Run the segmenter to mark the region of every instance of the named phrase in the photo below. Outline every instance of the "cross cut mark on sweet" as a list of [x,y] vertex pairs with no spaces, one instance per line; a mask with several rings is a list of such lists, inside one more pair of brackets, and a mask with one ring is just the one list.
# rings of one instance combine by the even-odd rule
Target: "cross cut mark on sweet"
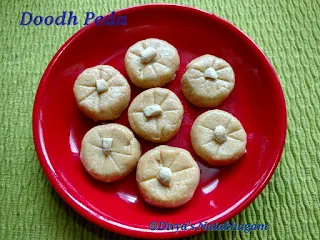
[[178,150],[158,150],[154,155],[154,156],[150,163],[150,168],[148,172],[145,176],[140,183],[146,183],[152,181],[158,181],[165,187],[171,187],[174,181],[179,174],[180,176],[183,174],[193,170],[194,166],[186,157],[183,153]]
[[128,111],[129,121],[131,126],[135,132],[148,132],[149,135],[152,135],[153,139],[159,139],[163,136],[172,134],[172,129],[179,128],[181,123],[183,112],[183,108],[181,103],[177,96],[172,92],[166,89],[157,88],[147,90],[136,97],[131,104]]
[[[130,161],[130,157],[132,156],[132,150],[131,150],[133,142],[133,137],[129,138],[130,137],[123,135],[125,134],[118,131],[114,131],[114,132],[106,135],[105,133],[103,134],[97,131],[95,137],[89,142],[88,142],[91,147],[100,150],[96,153],[100,156],[99,158],[99,162],[95,162],[96,166],[100,169],[104,169],[108,166],[110,162],[114,165],[113,169],[117,171],[123,171],[123,165],[126,161]],[[102,153],[99,155],[99,151]]]
[[239,158],[245,151],[247,139],[246,133],[238,119],[229,113],[225,112],[221,110],[209,110],[198,117],[195,121],[192,127],[191,132],[191,136],[192,144],[197,154],[206,160],[210,162],[212,160],[235,160]]
[[191,199],[199,183],[200,177],[200,171],[197,164],[189,152],[184,149],[161,145],[145,153],[140,159],[137,166],[137,171],[136,178],[140,192],[145,200],[152,205],[163,207],[171,207],[169,208],[180,206],[184,204]]
[[165,47],[161,47],[159,51],[155,47],[149,46],[149,44],[142,42],[140,47],[134,48],[136,49],[129,50],[129,54],[133,61],[138,72],[137,77],[140,79],[147,79],[158,78],[162,75],[166,75],[176,71],[175,66],[170,66],[170,62],[164,58],[162,51],[166,51]]
[[217,106],[223,102],[228,96],[234,88],[235,79],[233,70],[231,66],[224,60],[208,54],[199,57],[193,60],[187,65],[187,69],[182,78],[182,91],[185,97],[192,103],[197,106],[202,107],[213,107]]
[[104,65],[100,65],[85,70],[79,75],[74,85],[74,94],[79,107],[86,114],[90,117],[96,120],[110,120],[119,116],[128,105],[130,100],[130,87],[127,81],[117,70],[110,66]]
[[[233,119],[230,117],[227,123],[223,125],[218,125],[215,127],[208,126],[208,124],[204,126],[202,125],[198,125],[202,128],[207,132],[208,136],[211,136],[209,141],[205,143],[201,144],[204,146],[209,146],[216,145],[215,150],[216,148],[216,154],[219,154],[219,151],[223,148],[223,144],[227,142],[233,142],[241,144],[244,144],[242,133],[245,131],[239,126],[237,126]],[[230,122],[234,126],[230,127]]]
[[146,39],[138,42],[131,46],[128,50],[125,57],[125,65],[126,71],[134,84],[142,88],[160,87],[164,85],[174,79],[180,63],[180,59],[177,50],[170,44],[164,41],[157,39]]
[[75,83],[75,87],[77,90],[81,90],[81,93],[78,93],[76,97],[79,102],[83,102],[88,101],[98,102],[98,98],[100,98],[102,94],[101,93],[109,92],[112,96],[112,91],[107,90],[113,90],[119,88],[127,87],[127,83],[125,79],[121,76],[119,72],[110,69],[96,68],[94,69],[87,69],[82,76],[80,75],[77,82]]
[[193,64],[189,64],[187,67],[187,71],[190,71],[187,75],[190,81],[194,81],[197,84],[209,86],[217,86],[217,89],[221,88],[233,88],[234,84],[234,74],[229,64],[222,60],[216,58],[211,61],[203,61],[197,62]]
[[113,123],[108,123],[110,124],[99,125],[89,130],[85,135],[82,141],[81,148],[80,159],[86,170],[93,178],[103,182],[113,182],[122,179],[134,169],[141,155],[141,146],[130,129],[122,125]]

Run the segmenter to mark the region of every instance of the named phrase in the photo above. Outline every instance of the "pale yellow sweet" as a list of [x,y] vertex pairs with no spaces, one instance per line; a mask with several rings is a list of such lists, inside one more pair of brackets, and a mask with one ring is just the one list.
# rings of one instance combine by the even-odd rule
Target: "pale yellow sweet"
[[225,165],[230,164],[236,161],[244,154],[246,150],[247,136],[245,131],[239,120],[229,113],[221,110],[209,110],[199,116],[194,123],[191,130],[191,140],[193,148],[198,155],[209,163],[215,165]]
[[211,55],[207,54],[197,58],[192,61],[187,65],[187,69],[182,78],[182,91],[185,97],[193,104],[199,107],[214,107],[221,104],[230,94],[234,87],[235,81],[235,77],[234,72],[232,68],[229,63],[222,59]]
[[189,152],[183,149],[179,148],[162,145],[155,148],[145,153],[140,159],[137,166],[136,177],[140,192],[144,200],[148,203],[156,207],[169,208],[178,207],[188,202],[192,198],[200,180],[200,171],[197,164]]
[[128,82],[119,71],[112,67],[107,65],[99,65],[94,67],[85,69],[78,77],[74,84],[73,90],[78,107],[87,116],[97,121],[111,120],[117,118],[126,109],[129,104],[131,91]]
[[180,63],[180,59],[176,48],[167,42],[159,39],[154,38],[150,38],[138,42],[131,46],[127,51],[125,57],[125,69],[133,84],[141,88],[161,87],[174,79]]
[[154,88],[143,91],[133,100],[128,109],[128,117],[131,128],[137,135],[146,140],[154,142],[165,142],[167,141],[176,135],[180,128],[184,110],[180,101],[176,94],[169,90],[164,88]]
[[96,126],[88,131],[85,135],[82,142],[80,158],[83,165],[89,174],[97,180],[105,182],[113,182],[121,179],[128,175],[135,167],[141,155],[141,147],[131,130],[124,126],[119,124],[110,123],[110,124]]

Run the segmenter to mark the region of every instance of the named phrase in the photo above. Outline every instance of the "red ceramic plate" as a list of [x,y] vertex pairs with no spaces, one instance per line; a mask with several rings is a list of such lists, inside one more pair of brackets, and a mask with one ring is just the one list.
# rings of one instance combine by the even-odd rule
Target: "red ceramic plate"
[[[180,237],[198,233],[198,229],[178,232],[171,231],[149,230],[149,224],[154,221],[161,222],[198,224],[200,222],[221,223],[233,217],[251,203],[267,184],[279,161],[284,145],[286,129],[286,109],[282,90],[273,68],[259,48],[241,31],[226,21],[210,13],[184,6],[160,4],[133,7],[117,11],[115,16],[127,16],[127,26],[97,26],[92,24],[83,28],[71,37],[60,49],[51,61],[42,78],[36,96],[33,114],[33,131],[35,144],[41,166],[54,188],[68,204],[89,220],[112,231],[136,237],[157,238]],[[128,79],[124,69],[124,55],[129,46],[140,40],[151,37],[166,40],[177,48],[181,59],[181,65],[175,80],[165,86],[177,94],[183,104],[185,111],[180,132],[166,144],[188,149],[197,161],[201,170],[201,180],[192,200],[182,207],[169,210],[157,209],[146,204],[139,194],[135,179],[135,170],[124,180],[115,183],[107,184],[97,182],[88,175],[80,163],[79,154],[82,139],[85,133],[96,124],[87,118],[78,110],[73,93],[73,85],[77,77],[84,69],[100,64],[108,64],[114,66]],[[227,167],[217,167],[209,166],[194,153],[190,141],[190,129],[196,117],[207,110],[194,107],[187,102],[181,93],[180,82],[187,64],[193,59],[207,53],[220,57],[229,62],[235,71],[236,81],[234,90],[224,103],[216,108],[230,112],[240,120],[248,134],[247,153],[236,163]],[[126,110],[115,122],[129,127]],[[157,145],[139,139],[144,153]],[[143,90],[132,85],[132,99]]]

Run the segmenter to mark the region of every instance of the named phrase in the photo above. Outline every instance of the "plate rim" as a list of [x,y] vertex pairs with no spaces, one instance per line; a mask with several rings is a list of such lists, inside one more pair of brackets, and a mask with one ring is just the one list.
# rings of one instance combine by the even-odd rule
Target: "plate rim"
[[[88,25],[83,27],[72,35],[68,39],[58,50],[50,61],[45,71],[42,76],[36,92],[33,109],[32,118],[32,129],[35,148],[39,162],[47,178],[54,189],[64,201],[78,213],[91,222],[98,225],[103,228],[116,233],[133,237],[162,238],[166,237],[175,238],[189,236],[203,232],[203,229],[195,231],[179,231],[176,233],[173,231],[160,231],[128,226],[105,218],[101,219],[100,215],[89,209],[76,199],[68,191],[58,177],[51,165],[50,158],[46,155],[42,134],[42,130],[40,124],[41,120],[41,93],[44,89],[45,84],[48,76],[55,63],[66,48],[85,31],[94,26],[94,21]],[[216,220],[212,218],[202,221],[210,223],[217,222],[222,223],[234,217],[250,205],[266,186],[274,173],[280,161],[284,148],[287,129],[287,116],[286,105],[283,91],[278,77],[272,65],[264,53],[256,43],[240,29],[228,21],[212,13],[193,7],[179,4],[157,3],[151,3],[132,6],[115,11],[120,14],[143,8],[174,8],[204,16],[204,15],[214,21],[217,21],[232,30],[238,32],[239,36],[255,49],[257,54],[264,60],[265,64],[269,66],[271,72],[274,77],[270,80],[274,81],[277,94],[281,99],[281,106],[280,117],[284,127],[281,130],[281,144],[275,160],[271,168],[261,182],[251,191],[249,196],[232,210]]]

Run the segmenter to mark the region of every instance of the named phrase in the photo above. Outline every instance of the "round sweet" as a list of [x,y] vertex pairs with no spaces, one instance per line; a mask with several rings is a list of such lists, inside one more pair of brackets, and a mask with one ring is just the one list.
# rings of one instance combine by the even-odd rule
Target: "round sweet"
[[111,123],[112,124],[100,125],[89,130],[85,135],[82,142],[80,157],[82,164],[90,175],[99,181],[108,182],[113,182],[121,179],[128,175],[135,167],[141,155],[141,148],[139,143],[130,129],[122,125]]
[[193,125],[191,131],[191,140],[193,148],[198,155],[209,163],[215,165],[225,165],[230,164],[236,161],[245,153],[246,149],[247,136],[245,131],[239,120],[229,113],[221,110],[209,110],[198,116]]
[[165,142],[174,137],[179,130],[184,112],[183,107],[178,97],[170,90],[163,88],[153,88],[144,91],[137,96],[132,102],[128,110],[128,117],[130,125],[133,131],[143,139],[153,142]]
[[148,88],[157,87],[161,87],[174,79],[180,63],[180,59],[176,48],[167,42],[162,40],[153,38],[149,38],[138,42],[131,46],[127,51],[125,57],[125,68],[127,73],[134,85],[144,89]]
[[79,109],[86,115],[96,121],[102,121],[116,119],[126,109],[129,104],[131,92],[130,87],[127,81],[119,71],[112,67],[107,65],[99,65],[94,67],[85,69],[78,77],[74,84],[73,90]]
[[187,66],[187,69],[182,78],[182,91],[187,100],[196,106],[201,107],[213,107],[217,106],[223,102],[229,95],[233,89],[235,82],[235,78],[233,70],[231,66],[224,60],[220,58],[208,54],[199,57],[190,62]]
[[137,166],[136,178],[140,192],[145,201],[150,204],[157,207],[170,208],[178,207],[188,202],[192,198],[200,180],[200,171],[197,164],[188,151],[180,148],[161,145],[145,153],[140,159]]

